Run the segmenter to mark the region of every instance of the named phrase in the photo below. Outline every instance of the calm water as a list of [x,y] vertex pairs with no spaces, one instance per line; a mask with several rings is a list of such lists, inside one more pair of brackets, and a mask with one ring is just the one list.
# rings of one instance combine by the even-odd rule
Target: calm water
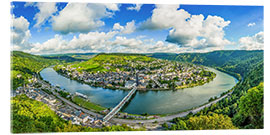
[[[237,80],[233,77],[225,73],[209,68],[209,70],[215,72],[217,76],[213,81],[202,86],[198,86],[196,87],[173,91],[149,91],[145,92],[137,91],[128,105],[123,108],[121,111],[136,114],[148,113],[151,114],[159,114],[174,113],[195,107],[203,104],[207,102],[210,97],[219,96],[221,93],[230,89],[237,83]],[[55,85],[65,89],[66,90],[71,93],[79,92],[87,95],[90,101],[100,105],[108,108],[112,108],[118,104],[128,93],[128,91],[118,90],[113,90],[101,88],[97,88],[71,80],[62,76],[49,67],[44,69],[40,73],[43,79],[49,81],[53,85]]]

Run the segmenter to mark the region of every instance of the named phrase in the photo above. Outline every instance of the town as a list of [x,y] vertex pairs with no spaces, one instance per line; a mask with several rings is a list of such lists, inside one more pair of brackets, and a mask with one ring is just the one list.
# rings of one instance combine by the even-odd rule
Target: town
[[65,120],[69,121],[73,124],[99,128],[103,125],[110,125],[110,123],[106,123],[100,120],[98,115],[91,115],[85,112],[80,109],[70,105],[62,101],[63,97],[62,99],[57,92],[58,91],[63,91],[57,87],[53,86],[50,85],[43,81],[36,78],[31,78],[33,79],[29,79],[29,83],[25,86],[17,88],[13,95],[14,96],[21,94],[24,94],[30,98],[35,100],[40,101],[46,104],[60,117]]
[[[101,128],[105,126],[110,126],[116,124],[121,124],[119,123],[115,123],[104,121],[102,119],[110,110],[105,108],[104,110],[100,111],[93,110],[89,110],[79,106],[78,104],[74,103],[70,100],[74,97],[78,97],[83,99],[86,101],[88,100],[86,95],[76,92],[72,94],[62,89],[57,86],[53,86],[45,80],[39,79],[40,77],[33,76],[32,78],[28,80],[28,83],[21,87],[19,87],[14,91],[13,91],[12,95],[14,98],[17,94],[18,95],[24,94],[30,98],[35,100],[40,101],[46,104],[61,118],[67,121],[71,121],[72,124],[80,125],[95,128]],[[117,118],[128,119],[132,119],[143,120],[159,118],[159,116],[153,115],[141,116],[143,115],[134,115],[126,113],[120,112],[119,112],[114,116]],[[134,125],[126,125],[132,127],[136,126],[136,124],[132,124]],[[61,93],[67,93],[67,95],[63,96],[65,95]]]
[[[87,72],[89,71],[79,71],[80,67],[75,67],[72,65],[67,65],[65,66],[61,65],[54,68],[57,72],[65,76],[78,81],[88,84],[92,86],[102,87],[116,89],[131,89],[132,84],[136,83],[138,84],[137,89],[140,90],[161,90],[178,89],[202,85],[214,79],[215,77],[215,73],[209,71],[205,68],[201,66],[176,62],[166,60],[154,59],[156,60],[146,62],[137,60],[136,62],[127,60],[125,64],[121,63],[113,63],[108,62],[106,63],[102,63],[108,71]],[[112,70],[109,69],[116,69]],[[135,81],[138,80],[138,82]]]

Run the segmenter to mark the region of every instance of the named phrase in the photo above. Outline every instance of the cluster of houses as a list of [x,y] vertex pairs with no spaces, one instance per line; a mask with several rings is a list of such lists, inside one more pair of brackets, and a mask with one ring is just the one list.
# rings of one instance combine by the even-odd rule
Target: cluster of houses
[[[37,82],[33,83],[30,83],[23,87],[19,87],[14,91],[13,96],[19,95],[20,94],[24,94],[28,96],[28,97],[42,102],[46,104],[59,116],[63,119],[69,121],[73,124],[81,125],[85,126],[94,127],[101,127],[104,125],[110,125],[110,123],[106,122],[106,123],[97,118],[97,116],[92,116],[83,112],[84,111],[75,108],[69,105],[63,103],[53,95],[46,92],[45,91],[52,88],[46,84],[41,84],[39,88],[35,87]],[[82,97],[86,96],[79,93],[75,94]]]
[[[208,82],[211,76],[211,71],[206,71],[203,67],[195,65],[179,63],[180,62],[173,62],[166,60],[162,60],[158,59],[150,62],[135,61],[137,62],[127,61],[127,64],[122,64],[102,63],[109,71],[105,72],[91,72],[83,71],[79,72],[78,70],[80,67],[75,68],[70,65],[58,67],[57,71],[61,73],[74,79],[82,81],[89,84],[93,86],[110,87],[122,89],[130,89],[132,85],[136,82],[138,90],[155,89],[169,89],[173,82],[176,86],[180,86],[187,85],[193,83],[203,83]],[[117,69],[111,71],[108,69],[113,69]]]

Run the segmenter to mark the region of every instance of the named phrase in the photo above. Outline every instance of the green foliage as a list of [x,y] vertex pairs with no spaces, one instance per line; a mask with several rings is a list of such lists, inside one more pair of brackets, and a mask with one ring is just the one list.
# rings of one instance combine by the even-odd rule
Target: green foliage
[[25,95],[19,95],[17,96],[12,98],[11,103],[12,108],[11,112],[12,116],[11,123],[12,133],[28,133],[49,132],[81,132],[114,131],[140,131],[145,130],[144,128],[134,129],[124,124],[122,125],[105,126],[101,128],[94,128],[77,125],[73,125],[70,121],[65,121],[58,116],[57,116],[55,112],[50,109],[47,105],[43,103],[29,98]]
[[105,110],[106,108],[100,106],[93,103],[89,102],[84,99],[77,96],[76,96],[72,98],[72,101],[77,104],[87,109],[99,111]]
[[52,60],[46,59],[40,56],[33,55],[26,53],[18,51],[13,51],[11,54],[11,75],[12,85],[12,89],[16,89],[18,87],[23,85],[23,83],[28,83],[28,81],[27,81],[32,75],[36,74],[40,71],[45,67],[55,64],[59,62],[58,60]]
[[58,127],[59,128],[63,128],[64,121],[59,118],[47,105],[29,98],[25,95],[15,96],[11,101],[12,111],[12,119],[11,123],[12,127],[12,132],[15,133],[27,133],[46,132],[56,132]]
[[[251,124],[253,127],[254,128],[263,128],[263,115],[264,105],[263,101],[264,93],[264,85],[265,84],[261,83],[259,85],[248,90],[249,91],[240,98],[239,107],[239,111],[237,115],[235,117],[236,120],[242,119],[241,122],[237,123],[238,124],[241,126],[242,124],[243,123],[247,121],[246,118],[250,119],[249,120],[247,123],[247,125]],[[242,118],[240,117],[241,115],[242,117]]]
[[166,122],[162,124],[162,126],[163,128],[168,129],[168,124]]
[[[72,65],[72,67],[77,68],[79,72],[80,71],[96,72],[98,71],[103,72],[112,71],[116,71],[117,67],[120,70],[126,70],[126,69],[122,67],[128,64],[127,60],[128,61],[131,61],[136,62],[140,61],[145,62],[150,62],[156,59],[142,55],[136,54],[117,54],[119,53],[113,54],[107,54],[101,53],[87,61]],[[107,63],[110,64],[112,65],[107,65]],[[117,65],[122,65],[118,67]],[[116,66],[111,66],[114,65]],[[105,68],[108,67],[110,68]]]
[[76,58],[69,56],[63,55],[65,56],[44,56],[44,58],[49,59],[59,60],[67,62],[74,62],[79,61],[83,61],[86,59]]
[[215,114],[215,113],[211,115],[204,115],[192,117],[189,118],[187,122],[188,128],[189,129],[194,130],[211,129],[236,129],[236,128],[233,124],[230,117],[229,117],[225,115],[219,114]]
[[58,92],[61,97],[68,98],[66,97],[70,95],[70,93],[68,92],[62,91],[58,91]]
[[233,124],[230,117],[227,116],[222,114],[210,113],[212,114],[196,116],[192,116],[188,118],[177,118],[172,121],[176,124],[173,124],[170,129],[173,130],[197,130],[222,129],[236,129],[236,128]]

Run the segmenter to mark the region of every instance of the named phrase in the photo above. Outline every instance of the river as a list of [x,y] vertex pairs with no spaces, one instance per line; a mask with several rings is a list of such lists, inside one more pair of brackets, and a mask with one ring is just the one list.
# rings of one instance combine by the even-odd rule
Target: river
[[[137,91],[131,100],[121,111],[134,114],[140,114],[144,113],[153,114],[162,114],[175,113],[199,106],[207,102],[212,97],[218,96],[222,93],[232,88],[239,81],[235,78],[225,73],[219,71],[209,67],[209,70],[216,73],[214,80],[201,86],[197,86],[192,88],[187,88],[179,90],[163,91],[147,91],[145,92],[141,91]],[[50,67],[43,69],[40,73],[41,77],[45,80],[49,82],[53,85],[58,86],[63,89],[71,93],[78,92],[87,95],[91,102],[95,103],[108,108],[112,108],[118,104],[128,93],[128,91],[120,90],[114,90],[102,88],[92,87],[88,85],[84,84],[78,82],[65,77],[59,74]]]

